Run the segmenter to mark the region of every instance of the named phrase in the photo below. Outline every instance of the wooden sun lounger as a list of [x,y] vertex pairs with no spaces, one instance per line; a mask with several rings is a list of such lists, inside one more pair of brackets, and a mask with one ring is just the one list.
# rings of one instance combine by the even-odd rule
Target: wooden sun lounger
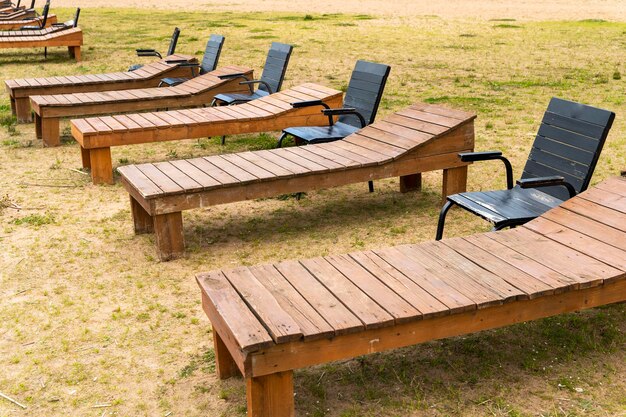
[[246,380],[248,417],[294,417],[293,370],[407,346],[438,339],[481,331],[608,304],[626,301],[626,178],[612,178],[519,228],[453,239],[360,252],[199,274],[197,280],[202,292],[202,306],[212,325],[218,378],[224,379],[241,373]]
[[65,30],[38,36],[0,37],[0,49],[13,48],[27,48],[68,47],[69,55],[77,61],[81,61],[81,47],[83,43],[83,34],[81,28],[70,28]]
[[33,18],[37,16],[35,10],[27,9],[25,10],[19,10],[12,13],[10,13],[0,14],[0,21],[10,21],[14,20],[23,19]]
[[182,210],[331,187],[391,177],[400,177],[400,187],[403,192],[419,188],[421,184],[421,172],[443,169],[443,196],[456,193],[466,188],[467,164],[460,161],[456,154],[474,149],[474,114],[428,105],[415,105],[368,126],[340,141],[297,147],[275,149],[151,164],[131,165],[118,168],[122,183],[131,196],[131,205],[136,233],[155,232],[158,253],[162,260],[174,259],[184,253]]
[[339,107],[342,100],[342,92],[314,84],[306,84],[261,98],[249,103],[239,105],[115,116],[99,117],[71,120],[72,136],[80,143],[83,157],[83,167],[91,169],[93,183],[113,183],[112,165],[110,148],[115,146],[247,133],[273,131],[296,125],[326,125],[329,119],[321,113],[319,108],[292,108],[291,102],[303,100],[322,100],[331,107]]
[[138,89],[56,95],[31,96],[31,106],[34,111],[37,138],[43,139],[44,146],[60,146],[59,126],[61,117],[79,117],[98,114],[122,113],[163,109],[173,109],[187,107],[196,107],[210,104],[216,94],[225,93],[246,93],[250,87],[240,84],[239,79],[219,79],[218,76],[236,73],[242,73],[250,77],[254,74],[251,69],[235,66],[227,66],[190,79],[184,83],[171,87],[157,87]]
[[67,27],[60,26],[49,26],[47,21],[46,23],[46,28],[27,30],[6,30],[0,31],[0,39],[5,38],[11,38],[34,37],[40,37],[66,31],[71,28]]
[[99,74],[62,76],[41,78],[16,79],[5,81],[5,87],[10,96],[12,113],[16,116],[19,122],[28,122],[32,121],[30,102],[30,96],[39,95],[67,94],[147,88],[158,86],[162,78],[171,77],[190,77],[192,68],[184,68],[175,63],[167,63],[167,61],[186,63],[197,63],[197,59],[191,56],[175,54],[158,61],[148,64],[135,71]]
[[[5,21],[0,21],[0,30],[4,31],[7,30],[17,30],[24,26],[40,25],[44,17],[39,16],[33,18],[21,20]],[[48,27],[57,23],[57,16],[53,14],[47,16],[46,27]]]

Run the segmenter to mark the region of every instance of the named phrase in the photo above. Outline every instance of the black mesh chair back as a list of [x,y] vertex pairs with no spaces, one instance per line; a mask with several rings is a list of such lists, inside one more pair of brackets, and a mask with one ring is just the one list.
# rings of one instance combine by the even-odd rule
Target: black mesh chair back
[[274,93],[280,91],[282,85],[293,48],[291,45],[273,42],[267,56],[262,75],[260,80],[268,84],[272,91],[268,91],[267,85],[260,83],[258,89],[269,93]]
[[[374,122],[383,93],[391,68],[390,66],[366,61],[359,60],[356,64],[350,79],[344,100],[343,108],[354,108],[364,117],[367,126]],[[361,123],[357,116],[351,115],[341,115],[338,121],[356,127],[361,128]]]
[[[574,187],[577,193],[584,191],[588,187],[596,165],[615,116],[613,112],[578,103],[556,98],[552,98],[546,111],[523,172],[522,179],[550,176],[556,175],[561,176]],[[554,187],[542,188],[542,191],[562,200],[569,199],[568,191],[563,187]]]
[[167,55],[168,56],[173,55],[175,52],[180,33],[180,28],[176,27],[173,33],[168,50]]
[[204,56],[201,65],[200,70],[200,74],[204,74],[215,70],[217,67],[219,59],[225,39],[224,36],[212,34],[209,39],[206,46]]

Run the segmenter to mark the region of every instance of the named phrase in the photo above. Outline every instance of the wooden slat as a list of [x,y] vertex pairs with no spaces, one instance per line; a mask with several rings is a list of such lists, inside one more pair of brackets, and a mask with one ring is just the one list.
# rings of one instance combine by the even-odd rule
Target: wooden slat
[[263,347],[272,345],[273,341],[271,337],[263,326],[258,320],[250,311],[223,273],[218,271],[198,275],[198,281],[202,289],[216,309],[221,318],[225,323],[235,338],[240,348],[244,351],[254,350]]
[[303,336],[299,326],[291,317],[288,313],[283,310],[270,291],[269,291],[259,282],[251,271],[244,267],[224,272],[224,274],[251,311],[263,325],[276,343],[283,343],[293,340],[298,340]]
[[312,276],[308,270],[303,267],[300,263],[292,261],[279,263],[274,266],[285,278],[329,324],[334,330],[335,335],[357,332],[365,328],[363,323],[348,309],[323,285]]

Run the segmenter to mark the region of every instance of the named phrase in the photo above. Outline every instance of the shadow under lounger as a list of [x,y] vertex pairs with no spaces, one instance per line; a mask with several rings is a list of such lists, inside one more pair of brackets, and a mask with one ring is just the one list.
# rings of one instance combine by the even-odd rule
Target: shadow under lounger
[[331,107],[339,107],[343,97],[340,91],[309,83],[276,93],[251,102],[235,106],[226,106],[112,116],[71,120],[72,134],[80,145],[83,158],[83,167],[91,169],[93,183],[113,183],[111,147],[136,144],[237,134],[273,131],[296,125],[316,125],[328,123],[328,118],[321,113],[319,108],[292,108],[291,102],[303,100],[321,100]]
[[421,172],[443,170],[443,197],[466,189],[467,163],[461,162],[456,154],[474,149],[474,114],[431,105],[414,105],[373,124],[339,141],[313,145],[220,155],[168,162],[123,166],[118,169],[122,183],[131,196],[131,207],[136,233],[155,232],[158,254],[163,261],[181,256],[184,252],[182,211],[201,207],[331,187],[391,177],[400,177],[401,192],[419,189],[421,185]]
[[[187,68],[179,66],[180,63],[197,63],[197,59],[191,56],[175,54],[155,62],[146,64],[140,69],[133,71],[98,74],[74,75],[6,80],[5,87],[10,97],[12,114],[16,116],[19,122],[32,122],[30,102],[30,96],[95,92],[157,87],[163,77],[188,77],[192,75],[193,68]],[[167,63],[171,61],[176,63]]]
[[192,78],[181,84],[171,87],[154,87],[150,88],[99,92],[36,96],[31,96],[31,106],[35,114],[35,123],[37,138],[43,139],[43,144],[48,147],[60,145],[60,135],[59,130],[60,118],[77,117],[99,114],[122,113],[163,109],[172,109],[208,105],[216,94],[225,93],[235,93],[248,91],[248,87],[240,84],[238,79],[220,79],[219,76],[235,73],[242,73],[251,77],[253,72],[249,69],[236,66],[226,66],[205,74]]
[[426,342],[618,302],[626,301],[626,178],[611,178],[519,228],[459,238],[304,260],[291,261],[198,274],[197,281],[201,289],[203,309],[211,321],[217,375],[222,380],[241,373],[246,381],[248,415],[258,417],[294,417],[293,370]]
[[13,48],[37,48],[60,47],[68,47],[69,55],[77,61],[81,61],[81,47],[83,43],[83,34],[81,28],[71,28],[61,31],[39,36],[7,37],[0,38],[0,49]]

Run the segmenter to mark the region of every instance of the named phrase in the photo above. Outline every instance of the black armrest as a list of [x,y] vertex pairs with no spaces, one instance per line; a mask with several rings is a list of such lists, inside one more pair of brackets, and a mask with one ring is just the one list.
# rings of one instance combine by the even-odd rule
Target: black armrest
[[462,162],[473,162],[480,161],[498,159],[503,156],[501,151],[486,151],[484,152],[474,152],[460,153],[458,154]]
[[195,68],[200,67],[200,64],[199,63],[195,63],[187,62],[186,60],[182,60],[168,61],[166,59],[166,63],[174,63],[178,65],[176,66],[187,68],[187,67],[191,67]]
[[272,94],[273,92],[270,85],[266,82],[261,80],[252,80],[248,81],[243,81],[238,84],[243,85],[249,85],[251,93],[253,92],[252,85],[257,84],[261,84],[265,86],[268,92],[268,93]]
[[362,128],[367,125],[365,118],[354,108],[337,108],[335,109],[326,109],[322,110],[322,113],[330,117],[337,115],[354,115],[358,117],[360,121]]
[[513,189],[513,177],[512,166],[510,162],[506,157],[502,156],[502,152],[498,151],[486,151],[484,152],[473,152],[459,153],[458,155],[462,162],[472,162],[494,160],[501,160],[505,165],[507,185],[507,189]]
[[39,30],[42,28],[39,26],[24,26],[19,29],[24,31],[27,30]]
[[563,186],[569,191],[570,198],[574,197],[577,193],[572,185],[565,181],[564,177],[560,176],[549,176],[545,177],[541,177],[533,178],[521,179],[516,182],[522,189],[535,188],[549,187],[554,186]]
[[138,49],[136,50],[137,56],[143,57],[150,56],[155,56],[159,58],[162,58],[161,54],[157,51],[153,49]]
[[233,73],[229,74],[219,75],[218,78],[223,80],[225,79],[242,78],[246,80],[247,82],[248,78],[245,75],[245,73]]
[[308,101],[303,101],[291,103],[292,107],[295,108],[299,108],[315,106],[322,106],[327,109],[331,108],[325,103],[321,100],[310,100]]

